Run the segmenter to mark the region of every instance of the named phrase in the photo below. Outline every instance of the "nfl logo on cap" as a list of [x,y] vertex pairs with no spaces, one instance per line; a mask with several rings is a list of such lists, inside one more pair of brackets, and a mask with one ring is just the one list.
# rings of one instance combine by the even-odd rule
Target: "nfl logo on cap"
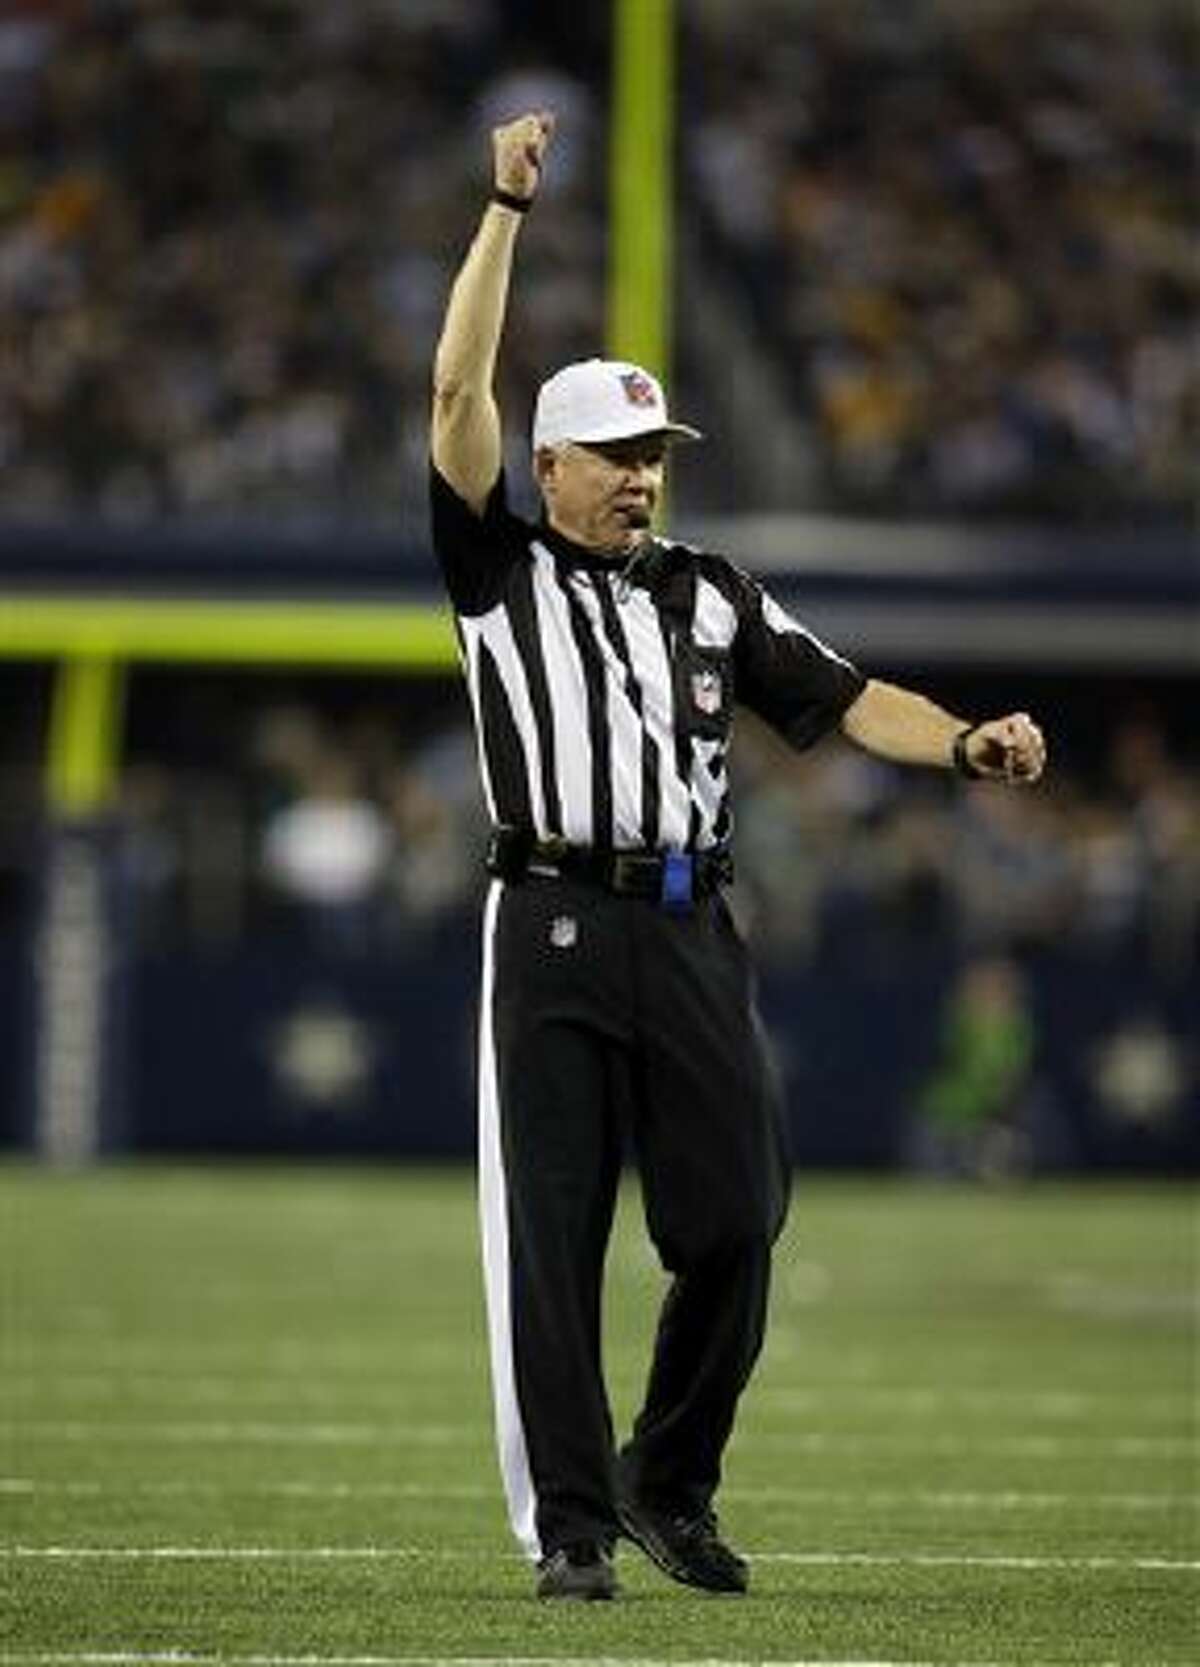
[[625,391],[625,395],[630,404],[644,408],[654,408],[659,401],[655,386],[647,375],[638,369],[620,375],[619,379]]

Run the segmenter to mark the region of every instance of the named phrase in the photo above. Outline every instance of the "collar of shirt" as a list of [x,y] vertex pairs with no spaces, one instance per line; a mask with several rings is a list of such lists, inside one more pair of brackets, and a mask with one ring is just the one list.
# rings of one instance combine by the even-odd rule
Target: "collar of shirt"
[[665,574],[670,562],[670,547],[652,536],[645,537],[630,555],[611,554],[581,545],[561,534],[543,518],[538,525],[537,537],[561,566],[613,573],[628,585],[654,589]]

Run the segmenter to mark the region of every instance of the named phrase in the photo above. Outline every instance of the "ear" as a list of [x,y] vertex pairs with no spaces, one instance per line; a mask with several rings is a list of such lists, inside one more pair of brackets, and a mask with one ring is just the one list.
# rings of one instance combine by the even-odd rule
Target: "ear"
[[533,470],[536,483],[544,491],[548,483],[552,482],[555,474],[558,456],[556,449],[548,446],[538,447],[533,458]]

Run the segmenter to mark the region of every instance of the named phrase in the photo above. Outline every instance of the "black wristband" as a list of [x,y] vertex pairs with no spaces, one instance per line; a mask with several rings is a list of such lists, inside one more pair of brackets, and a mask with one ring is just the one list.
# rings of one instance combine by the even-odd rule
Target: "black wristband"
[[523,215],[528,212],[534,200],[533,196],[523,197],[497,187],[492,192],[491,201]]
[[968,780],[979,780],[985,774],[971,762],[967,752],[967,744],[969,737],[981,726],[974,724],[966,727],[955,736],[952,749],[952,762],[954,770],[962,777]]

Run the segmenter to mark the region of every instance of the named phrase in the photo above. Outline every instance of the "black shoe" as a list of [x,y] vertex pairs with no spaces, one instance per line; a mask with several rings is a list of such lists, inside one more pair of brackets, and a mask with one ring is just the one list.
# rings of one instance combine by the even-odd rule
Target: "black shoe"
[[670,1578],[711,1592],[744,1593],[749,1585],[749,1565],[719,1538],[716,1516],[710,1510],[691,1516],[660,1510],[627,1495],[617,1500],[617,1513],[623,1530]]
[[537,1595],[539,1599],[610,1600],[617,1595],[617,1586],[610,1553],[604,1546],[592,1541],[580,1541],[564,1545],[545,1557],[538,1565]]

